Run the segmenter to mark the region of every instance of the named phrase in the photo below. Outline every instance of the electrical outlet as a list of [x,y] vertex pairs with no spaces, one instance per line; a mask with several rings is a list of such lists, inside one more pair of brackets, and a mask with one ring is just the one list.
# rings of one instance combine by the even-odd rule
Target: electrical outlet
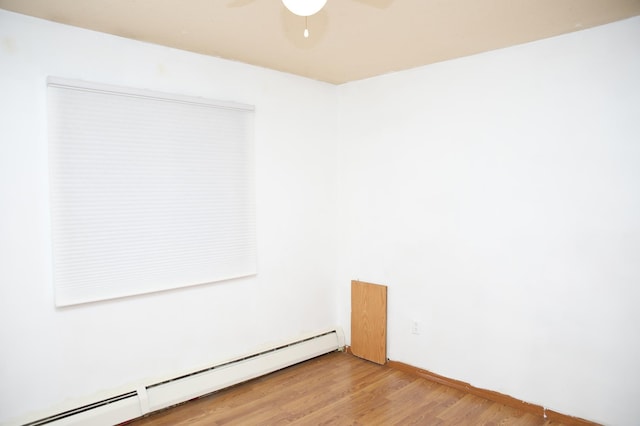
[[417,335],[421,334],[420,333],[419,322],[415,320],[413,320],[411,324],[411,333]]

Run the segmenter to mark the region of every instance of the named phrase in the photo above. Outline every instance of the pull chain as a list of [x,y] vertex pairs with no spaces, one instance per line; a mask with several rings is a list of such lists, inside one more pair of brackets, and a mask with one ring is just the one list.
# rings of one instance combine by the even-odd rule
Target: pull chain
[[305,38],[308,38],[309,36],[309,34],[307,22],[307,16],[305,16],[305,28],[304,33],[303,33]]

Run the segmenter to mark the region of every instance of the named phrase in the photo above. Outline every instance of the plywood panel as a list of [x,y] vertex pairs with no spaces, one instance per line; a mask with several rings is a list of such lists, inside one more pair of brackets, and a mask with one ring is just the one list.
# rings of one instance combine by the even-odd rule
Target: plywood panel
[[387,303],[387,286],[357,281],[351,281],[351,350],[353,354],[361,358],[380,364],[386,364]]

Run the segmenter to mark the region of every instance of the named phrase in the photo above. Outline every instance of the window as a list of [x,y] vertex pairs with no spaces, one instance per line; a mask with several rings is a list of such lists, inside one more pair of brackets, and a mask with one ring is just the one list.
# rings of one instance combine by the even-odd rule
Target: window
[[48,78],[49,153],[54,280],[56,305],[63,306],[206,283],[256,274],[253,130],[253,107],[54,78]]

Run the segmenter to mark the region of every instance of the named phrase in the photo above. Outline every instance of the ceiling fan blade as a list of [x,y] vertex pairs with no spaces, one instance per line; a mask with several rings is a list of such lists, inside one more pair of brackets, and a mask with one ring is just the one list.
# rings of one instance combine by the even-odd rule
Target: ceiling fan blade
[[381,9],[385,9],[389,7],[395,0],[353,0],[353,1],[369,6]]
[[254,2],[256,0],[231,0],[227,5],[227,7],[233,8],[242,7],[246,6]]

